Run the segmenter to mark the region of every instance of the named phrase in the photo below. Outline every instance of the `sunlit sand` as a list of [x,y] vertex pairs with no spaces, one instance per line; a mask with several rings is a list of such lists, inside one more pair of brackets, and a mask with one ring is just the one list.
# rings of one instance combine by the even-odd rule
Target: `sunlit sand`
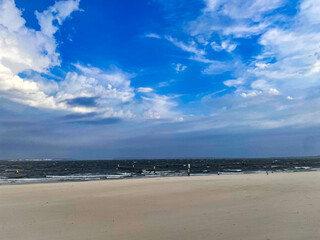
[[270,240],[319,239],[320,235],[320,172],[308,172],[306,173],[292,173],[233,175],[196,176],[186,177],[116,180],[110,181],[75,182],[46,184],[12,185],[0,186],[0,239],[5,240],[77,240],[93,239],[97,240],[124,239],[187,239],[216,239]]

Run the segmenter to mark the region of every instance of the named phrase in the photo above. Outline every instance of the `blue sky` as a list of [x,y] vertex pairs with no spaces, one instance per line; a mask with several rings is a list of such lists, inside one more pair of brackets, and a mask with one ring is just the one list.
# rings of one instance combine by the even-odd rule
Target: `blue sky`
[[320,2],[309,0],[294,1],[284,0],[141,0],[137,1],[123,0],[114,1],[92,0],[39,1],[33,0],[0,0],[0,159],[13,158],[76,158],[81,159],[195,157],[249,157],[317,155],[320,144],[320,90],[319,86],[320,66]]

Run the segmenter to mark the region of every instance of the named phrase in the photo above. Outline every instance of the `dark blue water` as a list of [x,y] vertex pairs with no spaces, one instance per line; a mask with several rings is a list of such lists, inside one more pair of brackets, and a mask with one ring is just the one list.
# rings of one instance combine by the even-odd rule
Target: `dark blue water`
[[320,170],[320,157],[314,157],[310,158],[290,158],[268,159],[177,159],[147,160],[112,160],[68,161],[20,160],[0,161],[0,184],[43,182],[74,181],[80,181],[129,178],[164,176],[183,176],[187,175],[188,164],[191,164],[191,175],[218,174],[245,174],[261,172],[287,172],[310,171],[316,171]]

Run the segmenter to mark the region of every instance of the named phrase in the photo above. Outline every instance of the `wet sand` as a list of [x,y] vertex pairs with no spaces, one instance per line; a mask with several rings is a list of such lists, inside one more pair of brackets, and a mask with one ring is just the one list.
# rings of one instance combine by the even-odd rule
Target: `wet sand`
[[282,240],[320,239],[320,172],[308,172],[306,173],[291,173],[205,176],[141,179],[133,179],[106,181],[54,183],[0,186],[0,240],[72,240],[153,239],[186,239],[217,240],[221,239],[266,240]]

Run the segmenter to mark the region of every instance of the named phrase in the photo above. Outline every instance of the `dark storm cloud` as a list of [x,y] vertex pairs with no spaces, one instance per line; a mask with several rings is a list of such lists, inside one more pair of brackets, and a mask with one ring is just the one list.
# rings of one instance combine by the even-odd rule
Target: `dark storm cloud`
[[46,115],[46,113],[39,114],[39,110],[27,107],[21,114],[14,111],[21,105],[14,104],[0,107],[0,159],[17,158],[65,158],[88,159],[132,158],[180,158],[193,157],[256,157],[287,156],[320,155],[320,129],[316,127],[302,128],[277,128],[264,130],[251,128],[221,128],[202,130],[191,130],[192,126],[199,126],[210,123],[200,122],[190,122],[158,124],[151,122],[140,122],[121,121],[117,118],[96,119],[95,114],[58,116]]
[[95,97],[80,97],[76,98],[70,99],[65,100],[66,103],[71,106],[79,106],[90,107],[94,107],[98,104],[96,102],[97,98]]
[[78,124],[82,124],[97,125],[103,125],[116,124],[122,121],[120,118],[103,118],[105,119],[100,119],[84,120],[72,121],[68,123]]

